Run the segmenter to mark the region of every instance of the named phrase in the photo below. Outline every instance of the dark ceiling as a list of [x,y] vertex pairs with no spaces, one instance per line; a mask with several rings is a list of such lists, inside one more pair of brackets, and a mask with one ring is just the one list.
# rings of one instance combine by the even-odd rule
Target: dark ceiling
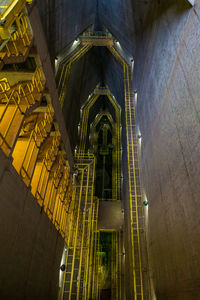
[[[110,1],[104,0],[97,0],[93,1],[89,0],[60,0],[38,1],[37,3],[46,36],[53,65],[55,57],[84,31],[91,25],[94,24],[94,29],[101,31],[106,27],[120,43],[122,49],[126,52],[129,57],[137,58],[137,43],[143,38],[143,32],[153,26],[154,20],[160,17],[170,7],[176,5],[177,11],[187,5],[186,0],[170,0],[166,1],[162,0],[114,0]],[[80,108],[99,82],[102,85],[108,85],[110,90],[117,100],[123,111],[123,75],[122,68],[111,53],[104,47],[97,47],[92,49],[77,62],[73,64],[67,88],[66,97],[63,110],[70,139],[73,150],[78,140],[77,127],[80,120]],[[136,62],[135,72],[142,68],[142,64],[138,67]]]

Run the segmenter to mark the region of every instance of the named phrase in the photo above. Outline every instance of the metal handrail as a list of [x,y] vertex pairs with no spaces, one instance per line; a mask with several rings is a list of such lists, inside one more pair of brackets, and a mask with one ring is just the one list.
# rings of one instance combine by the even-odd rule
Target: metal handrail
[[2,39],[1,46],[1,50],[6,51],[7,56],[19,56],[19,54],[23,55],[23,54],[22,50],[26,47],[30,45],[33,37],[29,23],[27,19],[27,16],[22,12],[16,17],[15,21],[15,25],[12,25],[9,35],[6,42]]
[[33,2],[30,0],[13,0],[7,1],[9,0],[3,0],[3,4],[2,2],[0,8],[0,19],[1,23],[0,28],[0,36],[2,40],[6,40],[9,39],[12,32],[12,27],[18,16],[23,9],[27,1],[29,3]]
[[42,206],[45,198],[46,190],[48,183],[49,178],[51,169],[56,158],[58,151],[58,150],[60,143],[60,137],[57,133],[53,138],[52,143],[49,147],[42,162],[42,165],[36,188],[34,195],[36,198],[39,204]]
[[113,40],[113,37],[111,33],[110,32],[100,31],[87,31],[83,33],[80,37],[81,38],[110,38],[108,39],[112,38]]
[[[3,149],[6,154],[9,154],[13,144],[16,137],[12,138],[12,142],[9,142],[8,137],[9,131],[10,133],[17,116],[17,111],[23,116],[28,108],[29,108],[38,101],[40,101],[40,99],[35,98],[35,93],[42,95],[41,93],[44,88],[44,84],[43,77],[41,69],[38,67],[33,75],[32,80],[26,83],[21,83],[15,86],[14,87],[10,86],[9,82],[6,77],[0,80],[0,102],[3,106],[3,110],[1,111],[0,120],[0,125],[6,122],[6,126],[2,133],[0,131],[0,140],[1,138],[0,146],[2,147],[3,144],[5,144],[7,149]],[[13,107],[12,115],[10,115],[10,108]],[[21,120],[22,121],[23,117]]]
[[5,15],[8,10],[13,6],[13,7],[17,4],[18,0],[1,0],[0,11],[0,16],[1,16]]
[[22,178],[27,185],[30,183],[34,170],[34,168],[39,150],[41,144],[50,132],[53,119],[53,115],[51,109],[48,108],[48,110],[44,115],[44,119],[37,123],[29,138],[26,149],[20,169],[20,174]]

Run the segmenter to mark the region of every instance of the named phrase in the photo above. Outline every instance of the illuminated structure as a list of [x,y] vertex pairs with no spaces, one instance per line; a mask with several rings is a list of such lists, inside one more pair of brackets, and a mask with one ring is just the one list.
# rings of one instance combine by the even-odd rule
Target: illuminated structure
[[[88,21],[78,29],[73,29],[73,22],[66,27],[66,33],[73,36],[69,38],[63,34],[63,22],[67,20],[67,15],[61,14],[68,5],[66,1],[45,3],[38,1],[2,0],[0,4],[0,65],[1,69],[0,86],[0,159],[1,163],[0,178],[2,217],[2,265],[0,295],[1,299],[94,299],[131,300],[198,299],[200,294],[196,285],[183,293],[180,280],[175,288],[169,278],[173,272],[173,253],[180,253],[187,238],[179,245],[178,251],[172,237],[168,245],[161,239],[159,229],[165,235],[167,230],[174,236],[171,228],[180,228],[175,222],[169,222],[174,205],[163,203],[166,213],[165,223],[159,219],[158,212],[164,219],[158,200],[158,211],[155,207],[155,195],[161,190],[160,200],[164,196],[170,202],[168,181],[171,175],[161,163],[162,177],[151,182],[158,167],[154,154],[158,152],[158,161],[163,162],[159,143],[154,139],[152,149],[149,137],[154,136],[151,116],[155,115],[155,119],[165,136],[167,130],[162,123],[164,119],[162,111],[170,118],[171,114],[165,111],[165,103],[158,109],[158,113],[152,111],[140,95],[140,104],[137,100],[136,84],[140,87],[139,94],[147,97],[144,91],[143,82],[150,85],[147,72],[141,75],[138,65],[142,60],[140,56],[147,40],[142,38],[164,10],[172,8],[153,0],[139,5],[133,1],[133,7],[141,6],[141,19],[134,22],[134,31],[132,35],[130,16],[134,15],[134,8],[128,16],[127,45],[118,29],[119,25],[112,26],[106,17],[113,13],[104,1],[97,0],[94,4],[86,3],[84,9],[74,7],[77,12],[94,9],[93,22]],[[189,13],[191,5],[180,3],[178,7],[192,19]],[[117,14],[122,21],[122,13],[130,5],[126,0]],[[175,262],[177,270],[174,276],[180,275],[181,263],[178,257]],[[173,73],[179,68],[173,61],[169,81],[173,81]],[[181,220],[185,220],[191,237],[191,229],[197,219],[191,225],[184,214]],[[156,78],[153,63],[149,80]],[[180,132],[177,130],[182,152],[186,149],[181,140]],[[189,179],[192,174],[187,166],[187,161],[184,155],[184,161]],[[140,50],[132,50],[132,37]],[[169,171],[175,161],[174,157],[170,160],[168,155]],[[195,260],[197,245],[191,246]],[[153,214],[157,215],[158,228],[153,218]],[[153,244],[154,238],[158,240],[158,248]],[[158,99],[164,99],[169,91],[166,87],[166,94]],[[178,244],[181,232],[175,237]],[[68,18],[75,12],[68,10]],[[162,135],[158,131],[158,140],[162,140]],[[151,19],[152,9],[157,12]],[[192,279],[192,272],[185,277]],[[190,212],[187,206],[189,215],[195,208],[196,203]],[[121,23],[122,31],[127,26]],[[162,90],[162,83],[156,88]],[[138,112],[136,121],[136,108],[138,104]],[[121,1],[115,0],[115,6]],[[170,255],[166,254],[168,246]],[[172,113],[177,109],[173,106]],[[161,255],[155,254],[160,250]],[[162,188],[166,183],[166,190]],[[39,13],[43,24],[42,28]],[[43,28],[47,39],[46,43]]]

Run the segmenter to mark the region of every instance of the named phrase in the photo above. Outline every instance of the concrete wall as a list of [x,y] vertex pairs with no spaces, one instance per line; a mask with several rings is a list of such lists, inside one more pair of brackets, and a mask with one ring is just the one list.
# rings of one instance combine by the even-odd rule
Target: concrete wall
[[73,165],[73,159],[70,142],[67,130],[66,129],[64,117],[60,106],[59,99],[56,87],[55,77],[51,63],[50,57],[47,45],[45,39],[45,37],[42,26],[38,10],[35,4],[31,9],[29,13],[29,18],[33,32],[34,36],[34,46],[40,59],[41,65],[46,81],[46,92],[50,94],[53,108],[55,113],[55,118],[57,123],[62,137],[62,141],[64,145],[70,167],[74,166]]
[[135,37],[135,33],[134,16],[133,17],[134,10],[132,1],[130,0],[123,1],[117,0],[109,1],[103,0],[99,2],[99,13],[102,24],[117,38],[122,45],[123,49],[128,50],[129,53],[133,53],[135,49],[135,45],[134,41]]
[[32,195],[12,166],[10,160],[5,157],[4,153],[0,149],[0,239],[1,243],[0,250],[0,299],[4,300],[17,299],[39,299],[43,300],[48,299],[56,299],[58,290],[58,281],[60,262],[64,244],[63,240],[46,215],[40,211],[40,208],[34,199]]
[[169,2],[166,4],[153,2],[143,35],[137,36],[137,54],[135,58],[135,86],[138,90],[138,102],[137,113],[138,123],[142,135],[141,166],[144,187],[149,203],[149,239],[150,261],[153,272],[153,281],[157,300],[185,300],[200,299],[200,272],[198,267],[200,263],[200,254],[199,203],[200,187],[199,183],[200,167],[199,161],[200,157],[200,89],[199,85],[200,73],[200,60],[199,56],[200,42],[200,1],[198,0],[192,9],[186,1]]
[[96,1],[84,0],[86,1],[79,0],[73,1],[75,0],[63,0],[55,1],[57,0],[43,1],[37,0],[37,5],[39,9],[40,14],[47,40],[49,48],[50,53],[52,57],[59,54],[61,50],[65,47],[77,37],[80,33],[86,29],[89,25],[94,23],[95,17]]

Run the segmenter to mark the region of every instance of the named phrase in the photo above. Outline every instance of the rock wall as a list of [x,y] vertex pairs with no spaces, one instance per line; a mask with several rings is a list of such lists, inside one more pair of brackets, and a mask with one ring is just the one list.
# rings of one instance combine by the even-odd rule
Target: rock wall
[[200,135],[200,94],[199,81],[200,77],[199,58],[200,34],[199,26],[200,6],[200,1],[196,1],[195,7],[191,8],[186,1],[177,1],[177,3],[153,3],[146,24],[143,35],[137,36],[137,49],[135,59],[134,85],[138,90],[137,121],[142,135],[142,143],[140,155],[142,175],[145,193],[149,202],[148,216],[149,230],[149,240],[150,262],[153,272],[152,277],[156,296],[158,300],[200,299],[200,272],[196,266],[200,264],[200,259],[199,255],[200,247],[199,239],[200,235],[199,224],[199,201],[200,187],[199,183],[200,167],[199,163]]

